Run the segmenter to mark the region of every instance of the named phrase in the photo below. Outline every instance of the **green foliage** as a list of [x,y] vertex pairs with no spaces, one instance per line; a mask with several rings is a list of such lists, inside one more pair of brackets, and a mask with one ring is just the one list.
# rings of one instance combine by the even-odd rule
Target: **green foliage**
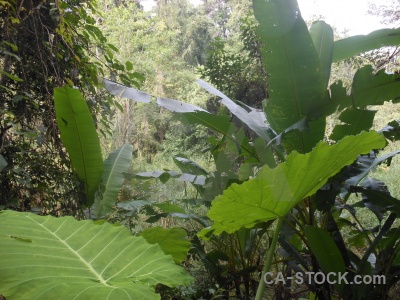
[[[342,261],[347,270],[353,268],[348,278],[360,274],[373,274],[395,266],[385,260],[386,265],[382,269],[378,266],[367,267],[367,258],[373,251],[381,260],[385,254],[377,247],[381,238],[386,235],[393,224],[391,216],[376,235],[373,228],[364,228],[356,216],[359,207],[366,207],[383,221],[383,215],[387,210],[395,212],[397,208],[396,201],[388,192],[385,184],[368,177],[370,170],[397,153],[375,160],[377,149],[385,147],[386,143],[383,138],[375,133],[360,133],[371,128],[376,113],[365,109],[367,105],[380,104],[398,97],[397,74],[390,75],[381,71],[375,74],[370,66],[363,67],[357,72],[349,92],[339,83],[329,86],[332,60],[335,51],[341,51],[341,44],[333,41],[333,30],[324,22],[314,22],[309,31],[300,14],[296,0],[282,1],[254,1],[255,14],[260,24],[258,30],[263,47],[261,51],[266,68],[270,76],[268,82],[268,98],[264,106],[265,118],[255,109],[240,102],[235,102],[218,90],[203,81],[197,82],[213,95],[218,97],[229,112],[253,131],[246,136],[238,123],[177,102],[168,106],[158,100],[159,105],[176,112],[176,116],[188,124],[200,124],[219,133],[222,137],[208,139],[216,170],[204,173],[205,184],[196,188],[203,200],[214,199],[208,215],[214,223],[199,234],[210,239],[213,251],[208,252],[194,239],[196,253],[218,283],[229,289],[227,281],[221,274],[221,269],[229,270],[235,279],[236,296],[255,294],[254,289],[250,288],[251,278],[259,266],[242,264],[236,253],[246,257],[239,248],[243,241],[240,237],[243,230],[261,230],[260,240],[275,218],[279,219],[268,253],[263,272],[270,271],[278,239],[280,246],[290,253],[286,258],[289,262],[280,264],[275,268],[289,272],[300,263],[303,270],[328,271],[331,267],[329,254],[317,249],[315,236],[321,234],[339,249],[335,253],[337,261]],[[215,59],[205,71],[211,74],[223,74],[233,82],[244,60],[239,56],[230,56],[231,64],[227,64],[227,74],[223,73],[228,56],[221,43],[213,53]],[[365,254],[360,259],[354,245],[345,241],[341,234],[346,226],[336,223],[344,210],[348,210],[359,226],[352,229],[369,244]],[[342,286],[334,287],[327,285],[318,290],[313,282],[308,288],[319,298],[326,298],[335,293],[347,299],[372,295],[368,287]],[[325,118],[338,110],[343,124],[336,125],[330,138],[331,146],[320,141],[325,140]],[[385,33],[379,30],[375,33],[376,43],[367,42],[369,49],[349,46],[355,54],[379,46]],[[355,192],[363,193],[363,201],[354,206],[347,202],[349,195]],[[386,129],[386,137],[395,135],[397,124]],[[262,299],[264,288],[261,283],[255,299]],[[219,260],[228,262],[229,267],[224,269],[218,264]],[[228,83],[220,81],[222,88],[229,93]],[[199,170],[184,170],[195,177]],[[314,260],[309,264],[304,255],[310,255]],[[393,258],[399,254],[394,249],[389,255]],[[383,287],[373,293],[374,297],[383,291]],[[159,173],[158,179],[165,176],[169,171]],[[289,236],[288,242],[283,242],[285,236]],[[352,43],[358,38],[345,40]],[[225,242],[230,250],[223,248]],[[163,214],[170,217],[174,214]]]
[[[328,95],[321,71],[321,62],[330,64],[329,59],[320,60],[316,48],[305,23],[303,19],[295,16],[299,13],[296,1],[254,1],[254,9],[255,15],[260,24],[258,28],[258,32],[263,43],[262,54],[268,72],[273,75],[268,79],[269,97],[264,109],[268,122],[273,130],[279,134],[305,117],[309,116],[310,112],[319,106],[323,106],[329,101]],[[303,131],[299,134],[291,132],[287,136],[286,148],[290,151],[296,150],[302,153],[308,152],[315,146],[317,142],[323,139],[325,119],[316,119],[309,122],[310,135]],[[276,12],[266,19],[264,14],[269,11]]]
[[179,228],[173,228],[167,229],[159,227],[153,227],[145,230],[138,235],[144,237],[149,244],[158,244],[165,254],[171,255],[175,262],[178,263],[182,262],[185,259],[190,247],[190,243],[187,238],[187,233],[183,229]]
[[355,137],[351,136],[345,138],[335,145],[330,146],[322,142],[315,147],[312,151],[306,154],[301,154],[294,152],[287,156],[286,161],[273,169],[266,167],[262,168],[254,179],[249,180],[241,185],[233,184],[212,202],[212,206],[207,215],[214,221],[213,226],[200,235],[209,234],[210,230],[214,234],[219,234],[224,231],[231,233],[243,227],[252,228],[258,223],[284,217],[295,205],[308,196],[312,195],[326,183],[328,179],[336,174],[345,166],[353,162],[359,154],[367,153],[373,149],[385,146],[384,138],[373,132],[359,135]]
[[2,98],[0,105],[0,151],[9,164],[0,175],[0,180],[3,188],[0,193],[0,203],[4,205],[26,210],[36,207],[53,214],[68,213],[76,214],[79,209],[74,179],[70,174],[70,165],[59,137],[55,117],[53,97],[53,88],[67,84],[78,87],[89,101],[93,118],[97,121],[105,123],[109,118],[114,106],[111,98],[103,93],[99,92],[102,82],[98,76],[105,76],[111,73],[123,82],[138,85],[142,79],[138,73],[127,71],[124,65],[114,57],[117,48],[110,44],[97,26],[99,19],[95,1],[90,0],[80,1],[74,0],[60,3],[54,0],[42,2],[38,1],[24,2],[11,0],[0,2],[0,28],[2,39],[0,43],[0,91]]
[[103,170],[102,158],[100,144],[92,117],[87,105],[82,95],[79,90],[66,87],[64,88],[56,88],[54,91],[54,99],[58,126],[60,130],[63,143],[67,150],[74,170],[83,188],[85,195],[84,203],[88,206],[92,205],[94,201],[94,195],[99,184]]
[[1,211],[0,216],[1,232],[0,257],[2,293],[6,298],[25,299],[41,298],[46,299],[62,298],[91,299],[138,299],[160,299],[154,291],[155,285],[161,283],[171,287],[190,283],[191,279],[183,270],[172,261],[171,257],[165,255],[158,245],[151,245],[142,238],[133,236],[126,228],[105,223],[101,225],[97,224],[92,221],[77,221],[71,217],[55,218],[49,216],[45,217],[32,214],[7,211]]
[[[111,153],[105,161],[103,165],[99,139],[90,113],[88,107],[79,90],[67,87],[55,89],[54,97],[58,126],[61,132],[61,138],[70,157],[72,166],[79,182],[79,188],[84,194],[82,200],[84,205],[93,209],[95,218],[100,218],[109,213],[117,199],[119,190],[120,190],[124,180],[123,173],[127,171],[130,164],[132,153],[132,145],[127,144]],[[98,193],[95,199],[96,190]]]
[[321,268],[326,275],[331,272],[337,274],[345,274],[345,265],[340,252],[334,241],[328,232],[320,228],[311,226],[306,226],[304,230],[305,235],[309,244],[311,250],[320,264]]
[[400,42],[400,29],[380,29],[382,30],[377,30],[367,35],[353,36],[354,37],[345,38],[335,42],[335,47],[333,55],[333,61],[337,61],[349,58],[359,53],[365,52],[376,49],[381,47],[398,45]]
[[129,166],[131,162],[132,153],[133,147],[129,144],[125,144],[125,145],[114,151],[110,153],[109,157],[104,161],[104,170],[101,182],[99,188],[99,194],[96,199],[92,208],[94,211],[94,217],[99,218],[103,216],[107,213],[111,211],[113,205],[115,204],[117,197],[125,178],[123,173],[128,171]]

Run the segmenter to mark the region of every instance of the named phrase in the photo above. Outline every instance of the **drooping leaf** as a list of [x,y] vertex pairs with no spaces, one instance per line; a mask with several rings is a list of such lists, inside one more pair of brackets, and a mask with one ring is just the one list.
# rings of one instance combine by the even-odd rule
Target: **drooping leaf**
[[272,150],[268,147],[266,142],[260,138],[258,138],[253,142],[254,148],[261,162],[265,165],[267,165],[272,168],[276,166],[276,163],[274,155]]
[[233,101],[221,92],[206,82],[202,80],[198,79],[196,82],[210,93],[221,98],[221,103],[226,106],[233,115],[234,115],[262,138],[266,141],[269,142],[271,139],[269,126],[266,124],[266,120],[260,113],[253,109],[249,111],[240,106]]
[[393,46],[400,45],[400,27],[395,29],[383,29],[377,30],[372,32],[367,35],[359,35],[346,38],[339,40],[334,42],[334,46],[333,59],[334,62],[345,59],[350,58],[358,54],[383,47],[388,46]]
[[188,173],[196,175],[208,175],[208,172],[198,164],[195,162],[185,157],[181,156],[174,156],[173,159],[175,163],[184,173]]
[[[39,216],[29,213],[22,213],[11,211],[1,211],[0,216],[0,271],[1,293],[11,299],[150,299],[160,299],[159,295],[154,293],[155,284],[161,283],[170,286],[184,285],[190,283],[191,279],[182,268],[176,265],[170,257],[165,255],[158,245],[150,245],[141,237],[134,237],[125,227],[112,225],[108,223],[97,225],[90,220],[78,221],[71,217],[56,218],[49,216]],[[31,242],[21,242],[22,238]]]
[[197,106],[187,103],[182,102],[177,100],[164,98],[157,98],[157,101],[158,105],[167,109],[172,112],[184,113],[200,111],[207,112],[207,111]]
[[318,55],[319,57],[321,69],[325,87],[327,87],[329,82],[332,62],[334,39],[333,31],[330,25],[327,24],[323,21],[317,21],[312,23],[309,31]]
[[143,178],[158,178],[162,183],[166,183],[169,179],[175,177],[179,177],[181,174],[174,171],[166,171],[154,170],[156,171],[146,172],[141,172],[136,174],[135,176]]
[[140,236],[144,237],[148,243],[153,244],[157,243],[161,248],[166,255],[171,255],[175,262],[180,263],[185,259],[188,252],[190,248],[190,243],[188,240],[186,231],[180,228],[175,227],[173,228],[167,229],[160,227],[153,227],[147,229],[140,233]]
[[[322,142],[315,147],[312,152],[306,154],[292,153],[287,157],[286,162],[280,164],[273,169],[265,166],[260,170],[256,177],[240,185],[234,183],[212,202],[212,206],[207,216],[215,222],[210,230],[219,235],[224,231],[231,233],[242,227],[250,228],[256,224],[284,216],[298,203],[306,197],[313,194],[326,183],[328,179],[340,171],[343,167],[352,163],[360,153],[367,153],[372,149],[383,147],[385,143],[383,136],[375,132],[371,132],[344,138],[338,143],[331,146]],[[204,236],[207,232],[200,233]]]
[[125,178],[123,173],[128,171],[131,161],[133,146],[129,144],[126,144],[118,149],[110,153],[109,157],[104,162],[104,169],[99,193],[92,208],[95,218],[100,218],[109,213],[117,200],[118,194],[121,188]]
[[204,185],[206,181],[206,177],[201,175],[197,175],[185,173],[184,173],[178,178],[178,182],[179,181],[189,182],[196,185]]
[[165,212],[171,213],[174,212],[185,214],[186,212],[183,208],[179,206],[168,201],[169,202],[164,202],[155,204],[153,205],[161,209]]
[[356,171],[357,174],[349,178],[345,182],[347,186],[356,186],[373,170],[379,165],[391,158],[400,153],[400,150],[398,150],[387,154],[380,157],[376,157],[375,154],[373,157],[369,156],[368,156],[363,159],[363,157],[360,157],[356,160],[360,163],[358,163],[358,167]]
[[54,97],[57,123],[61,133],[61,138],[70,158],[74,170],[83,187],[86,197],[87,205],[90,206],[94,203],[94,195],[102,176],[103,167],[103,163],[100,144],[92,116],[86,103],[82,95],[79,90],[67,87],[54,89]]
[[357,109],[348,109],[343,111],[338,119],[346,124],[340,124],[335,126],[331,135],[330,136],[331,140],[337,141],[348,135],[355,135],[365,131],[369,130],[372,126],[376,111]]
[[134,89],[106,79],[104,79],[105,86],[110,93],[115,96],[120,96],[118,97],[130,99],[138,102],[149,103],[151,102],[151,95],[142,91]]
[[[383,219],[384,213],[387,212],[387,208],[385,204],[385,199],[383,202],[377,201],[374,199],[371,200],[368,195],[363,193],[362,195],[362,199],[364,206],[368,208],[372,212],[374,213],[379,221],[380,223]],[[391,196],[388,188],[385,182],[370,177],[366,177],[360,182],[360,186],[361,186],[365,189],[373,190],[379,192],[378,194],[380,195],[383,193],[384,196]],[[376,198],[376,196],[373,197]]]
[[[264,108],[269,125],[278,134],[305,117],[316,107],[328,101],[328,95],[321,71],[320,60],[306,24],[303,20],[296,0],[281,1],[277,0],[266,1],[262,0],[254,0],[253,4],[255,16],[259,23],[258,32],[260,39],[264,46],[262,52],[263,60],[270,75],[268,82],[268,91],[269,97]],[[323,131],[314,132],[310,134],[303,132],[295,132],[287,136],[292,150],[296,150],[304,153],[312,149],[323,137]],[[321,122],[314,129],[324,126]]]

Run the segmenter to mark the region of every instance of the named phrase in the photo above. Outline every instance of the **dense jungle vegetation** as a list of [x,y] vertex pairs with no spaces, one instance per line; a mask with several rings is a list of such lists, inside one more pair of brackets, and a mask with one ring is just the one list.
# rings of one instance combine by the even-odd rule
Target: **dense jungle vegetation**
[[[384,6],[371,6],[370,13],[382,17],[383,28],[364,36],[347,36],[338,32],[323,20],[303,20],[296,0],[204,0],[196,6],[187,0],[158,0],[150,11],[145,11],[140,0],[0,0],[0,299],[363,299],[398,299],[400,294],[400,188],[399,184],[400,122],[400,69],[399,65],[400,29],[392,27],[399,19],[399,1],[390,1]],[[329,273],[336,279],[343,274],[344,281],[328,281]]]

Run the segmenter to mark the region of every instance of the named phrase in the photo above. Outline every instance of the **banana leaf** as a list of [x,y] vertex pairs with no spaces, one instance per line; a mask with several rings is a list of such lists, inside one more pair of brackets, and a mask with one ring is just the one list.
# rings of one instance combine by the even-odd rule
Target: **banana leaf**
[[87,206],[91,206],[94,201],[94,196],[101,179],[103,170],[103,163],[100,144],[93,119],[88,107],[82,95],[79,90],[67,87],[54,89],[54,97],[57,123],[61,133],[61,139],[70,157],[72,166],[81,184],[84,193]]

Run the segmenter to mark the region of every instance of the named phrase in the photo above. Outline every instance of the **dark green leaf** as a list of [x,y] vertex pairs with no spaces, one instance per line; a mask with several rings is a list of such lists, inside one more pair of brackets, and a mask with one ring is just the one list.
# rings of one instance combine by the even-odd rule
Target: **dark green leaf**
[[[268,122],[273,130],[278,134],[307,116],[314,108],[324,104],[328,99],[319,59],[316,48],[305,23],[301,16],[296,0],[283,1],[275,0],[266,1],[262,0],[254,0],[253,3],[255,16],[259,23],[258,32],[261,42],[265,45],[262,50],[263,60],[270,75],[268,82],[268,90],[269,98],[264,109]],[[297,132],[287,136],[291,148],[304,153],[310,151],[323,137],[323,131],[312,132],[308,135],[304,132]]]
[[330,136],[331,140],[337,141],[349,135],[355,135],[360,133],[363,131],[368,131],[372,126],[376,111],[365,110],[359,109],[348,109],[343,111],[339,117],[339,120],[345,123],[345,125],[336,125],[333,130],[332,134]]

